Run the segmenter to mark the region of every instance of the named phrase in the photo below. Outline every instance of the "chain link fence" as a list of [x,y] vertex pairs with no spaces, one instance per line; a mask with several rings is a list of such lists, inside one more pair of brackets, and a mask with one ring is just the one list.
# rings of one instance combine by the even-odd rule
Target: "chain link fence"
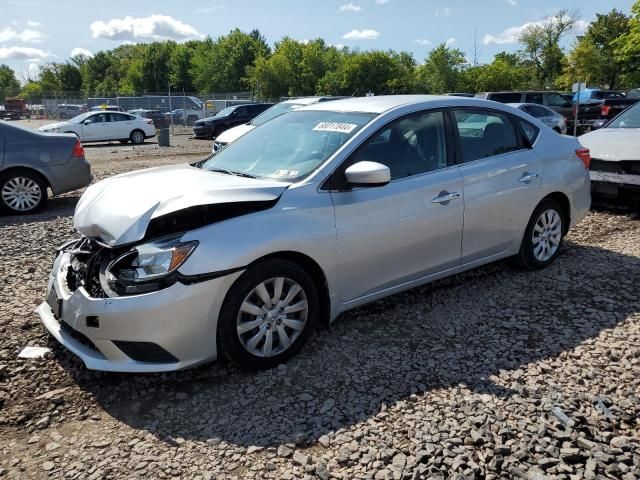
[[224,108],[238,104],[264,101],[254,97],[251,92],[235,92],[191,93],[182,92],[178,93],[169,92],[148,93],[137,95],[106,94],[98,96],[86,96],[78,92],[59,92],[39,97],[30,97],[24,98],[30,115],[34,119],[66,120],[93,109],[110,109],[141,114],[145,111],[151,110],[162,114],[172,134],[191,134],[193,124],[198,120],[215,115]]

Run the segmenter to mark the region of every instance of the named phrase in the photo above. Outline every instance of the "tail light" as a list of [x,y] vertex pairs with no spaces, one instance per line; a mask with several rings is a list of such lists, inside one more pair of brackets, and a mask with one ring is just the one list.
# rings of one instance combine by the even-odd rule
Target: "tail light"
[[602,105],[601,110],[601,115],[603,116],[607,116],[609,115],[611,110],[611,106],[606,105]]
[[579,148],[575,150],[576,155],[581,159],[584,164],[586,170],[587,169],[588,170],[590,165],[591,159],[590,152],[588,148]]
[[84,157],[85,155],[84,149],[79,139],[77,139],[72,152],[72,157]]

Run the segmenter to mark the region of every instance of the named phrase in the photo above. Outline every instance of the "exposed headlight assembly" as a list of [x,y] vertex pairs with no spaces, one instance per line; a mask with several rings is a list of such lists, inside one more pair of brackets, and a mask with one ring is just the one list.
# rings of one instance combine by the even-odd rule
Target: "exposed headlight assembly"
[[180,242],[181,235],[168,236],[145,244],[137,245],[108,264],[100,276],[103,289],[109,294],[122,295],[138,294],[158,290],[171,285],[178,279],[177,270],[187,259],[197,246],[198,241]]

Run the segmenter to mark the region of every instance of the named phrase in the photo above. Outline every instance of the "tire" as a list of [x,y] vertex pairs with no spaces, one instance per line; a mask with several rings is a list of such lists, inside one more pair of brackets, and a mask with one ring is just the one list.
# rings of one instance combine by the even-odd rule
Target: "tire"
[[143,143],[145,139],[145,135],[143,131],[141,130],[135,130],[131,132],[129,139],[134,145],[139,145]]
[[13,214],[20,215],[33,213],[43,208],[47,200],[47,185],[40,175],[28,170],[15,170],[4,175],[0,175],[0,210]]
[[[317,291],[311,278],[301,267],[287,260],[271,259],[253,265],[236,281],[227,294],[220,313],[218,324],[218,336],[222,354],[233,363],[243,369],[258,370],[271,368],[286,361],[298,352],[308,340],[315,326],[319,313],[319,304]],[[279,301],[284,302],[290,294],[295,294],[287,303],[293,310],[289,313],[284,313],[282,308],[278,309],[279,303],[273,303],[278,289],[277,281],[281,279]],[[263,301],[257,291],[261,284],[265,288],[270,305]],[[252,347],[251,339],[257,339]],[[301,289],[298,293],[296,286]]]
[[[566,229],[566,215],[559,203],[551,199],[545,199],[535,209],[529,221],[518,253],[514,258],[515,263],[520,267],[527,270],[536,270],[545,268],[553,262],[561,249]],[[536,241],[534,237],[534,232],[540,240]],[[543,225],[546,221],[548,226]]]

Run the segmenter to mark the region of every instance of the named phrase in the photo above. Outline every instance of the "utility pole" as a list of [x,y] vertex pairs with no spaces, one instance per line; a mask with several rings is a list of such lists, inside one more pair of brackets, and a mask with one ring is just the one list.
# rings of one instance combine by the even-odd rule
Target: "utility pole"
[[474,31],[474,37],[473,58],[473,67],[478,66],[479,60],[480,51],[477,36],[477,27]]

